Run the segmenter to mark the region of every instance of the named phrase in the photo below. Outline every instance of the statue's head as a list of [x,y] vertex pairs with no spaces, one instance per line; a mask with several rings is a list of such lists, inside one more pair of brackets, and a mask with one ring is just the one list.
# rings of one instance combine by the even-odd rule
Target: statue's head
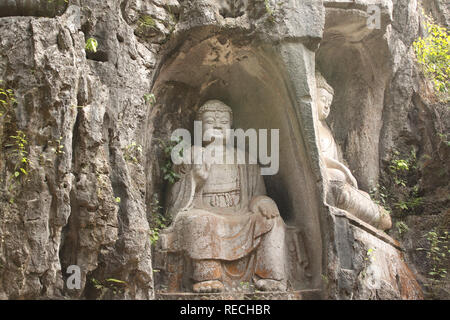
[[231,108],[224,103],[218,100],[209,100],[198,110],[196,120],[202,121],[202,127],[203,135],[204,137],[207,130],[212,130],[212,138],[219,138],[225,141],[226,139],[226,130],[231,128],[232,122],[232,112]]
[[319,119],[323,120],[327,118],[330,112],[331,104],[333,100],[334,92],[333,88],[329,85],[325,79],[320,73],[321,72],[316,71],[317,96],[317,104]]

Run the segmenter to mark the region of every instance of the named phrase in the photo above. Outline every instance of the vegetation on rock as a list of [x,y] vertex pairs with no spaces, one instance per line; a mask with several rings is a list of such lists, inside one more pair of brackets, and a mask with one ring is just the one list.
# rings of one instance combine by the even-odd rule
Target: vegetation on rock
[[442,27],[435,23],[432,18],[426,16],[425,24],[428,35],[424,38],[420,38],[413,44],[418,62],[422,65],[424,73],[433,83],[439,98],[445,102],[449,102],[450,72],[450,37],[446,28]]

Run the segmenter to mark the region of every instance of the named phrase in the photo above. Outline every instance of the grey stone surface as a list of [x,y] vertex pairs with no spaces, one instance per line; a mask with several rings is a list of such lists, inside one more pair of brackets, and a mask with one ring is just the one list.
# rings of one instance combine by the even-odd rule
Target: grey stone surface
[[[11,124],[2,123],[2,152],[0,158],[0,299],[80,298],[155,299],[149,224],[156,209],[152,199],[155,194],[162,204],[168,187],[160,171],[166,160],[157,138],[167,141],[173,129],[181,127],[190,128],[196,109],[207,99],[221,99],[235,108],[236,128],[281,128],[280,173],[265,180],[268,193],[277,203],[284,219],[299,230],[305,240],[310,278],[300,282],[300,289],[318,290],[314,297],[336,299],[421,298],[420,292],[394,240],[348,217],[336,218],[333,210],[325,205],[324,186],[316,133],[314,73],[317,66],[337,92],[329,123],[340,149],[342,157],[364,191],[369,191],[385,172],[393,148],[409,149],[412,144],[432,156],[422,171],[421,189],[434,194],[439,205],[432,213],[436,217],[444,216],[448,172],[438,176],[436,168],[448,168],[448,148],[440,142],[438,134],[448,126],[445,106],[426,99],[429,91],[414,62],[412,43],[423,31],[417,1],[270,1],[268,11],[263,0],[249,1],[250,5],[234,13],[212,0],[159,1],[141,0],[75,0],[57,10],[40,1],[21,7],[22,1],[0,1],[0,73],[1,85],[14,90],[17,100]],[[11,193],[7,191],[17,161],[10,138],[18,129],[26,133],[30,172]],[[440,223],[439,218],[411,216],[414,227],[403,243],[407,250],[406,258],[414,265],[413,270],[426,275],[425,258],[410,253],[416,248],[413,239]],[[381,29],[366,31],[367,7],[371,3],[382,4]],[[65,283],[67,266],[78,264],[82,271],[81,290],[69,290]],[[91,37],[97,38],[99,45],[97,53],[85,53],[85,41]],[[376,261],[365,261],[369,248],[376,248]],[[445,10],[436,5],[434,11],[446,22]],[[151,104],[142,97],[151,92],[157,101]],[[125,282],[112,284],[105,280],[112,278]],[[132,148],[133,144],[142,146],[142,153]],[[352,249],[347,235],[356,239]],[[65,147],[58,153],[58,141]]]

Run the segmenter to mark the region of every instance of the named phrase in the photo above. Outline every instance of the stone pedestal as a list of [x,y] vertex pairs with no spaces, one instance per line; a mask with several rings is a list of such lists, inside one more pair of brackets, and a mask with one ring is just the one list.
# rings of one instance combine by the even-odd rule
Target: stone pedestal
[[342,210],[331,207],[330,209],[334,227],[333,247],[328,256],[328,274],[322,278],[327,284],[329,297],[337,299],[380,299],[384,300],[401,299],[423,299],[422,292],[413,274],[406,264],[403,255],[403,250],[397,241],[384,232],[377,229]]

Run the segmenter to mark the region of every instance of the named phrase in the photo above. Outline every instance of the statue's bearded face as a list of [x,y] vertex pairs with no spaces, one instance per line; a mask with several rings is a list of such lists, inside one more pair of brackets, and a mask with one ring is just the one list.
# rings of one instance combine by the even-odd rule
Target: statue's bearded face
[[206,135],[215,139],[222,139],[222,142],[226,140],[227,129],[231,129],[231,117],[228,112],[216,111],[205,111],[202,116],[202,124],[203,136],[205,139],[205,134],[208,130],[208,134]]
[[325,89],[323,88],[319,88],[318,97],[318,104],[319,120],[323,120],[327,118],[330,112],[330,107],[333,100],[333,95]]

